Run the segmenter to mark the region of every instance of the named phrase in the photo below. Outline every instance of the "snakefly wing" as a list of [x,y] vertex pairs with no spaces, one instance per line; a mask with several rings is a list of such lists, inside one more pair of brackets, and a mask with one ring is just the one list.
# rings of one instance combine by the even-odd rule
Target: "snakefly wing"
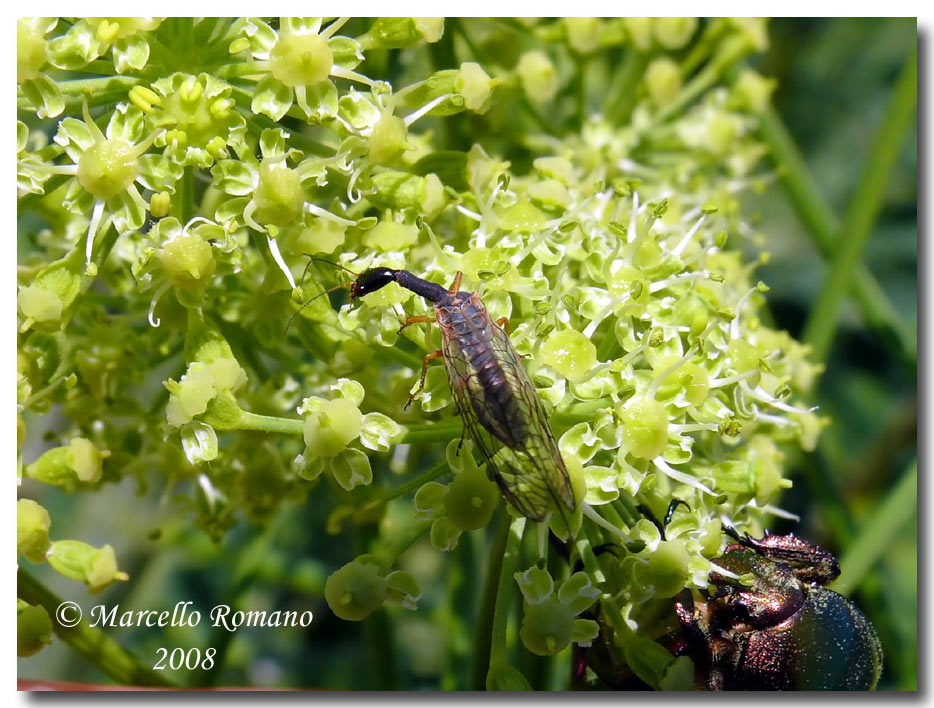
[[521,359],[504,330],[491,320],[476,293],[460,292],[434,304],[442,336],[442,351],[451,389],[466,428],[486,462],[488,475],[497,483],[505,497],[521,514],[534,521],[542,521],[551,507],[563,515],[563,509],[575,510],[575,501],[570,479],[553,434],[542,402],[522,363]]

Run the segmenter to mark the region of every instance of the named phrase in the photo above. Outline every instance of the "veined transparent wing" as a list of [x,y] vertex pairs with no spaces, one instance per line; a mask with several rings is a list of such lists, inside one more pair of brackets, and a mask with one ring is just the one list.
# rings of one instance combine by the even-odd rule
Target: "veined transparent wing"
[[507,500],[525,516],[535,521],[542,521],[551,506],[563,514],[561,506],[573,511],[575,503],[569,477],[545,413],[544,407],[517,353],[503,330],[491,322],[490,348],[504,373],[508,394],[515,403],[510,412],[509,429],[504,429],[503,416],[490,415],[490,406],[502,406],[503,393],[485,390],[470,362],[455,339],[443,338],[444,358],[452,391],[465,426],[486,462],[488,475],[497,483]]

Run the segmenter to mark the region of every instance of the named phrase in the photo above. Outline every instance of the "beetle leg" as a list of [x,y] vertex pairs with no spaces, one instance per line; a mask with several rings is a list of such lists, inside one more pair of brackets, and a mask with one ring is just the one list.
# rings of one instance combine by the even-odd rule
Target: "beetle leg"
[[425,356],[423,360],[423,364],[418,387],[410,396],[408,401],[404,406],[403,410],[407,409],[417,395],[423,390],[425,383],[429,361],[443,357],[443,350],[438,350]]
[[400,327],[397,331],[399,335],[405,328],[414,324],[423,324],[427,323],[429,324],[436,321],[434,317],[426,315],[421,315],[417,316],[409,316]]
[[684,501],[680,499],[673,499],[668,506],[664,520],[664,525],[667,526],[670,522],[678,505],[684,505],[687,509],[689,513],[691,511],[690,506]]
[[462,276],[462,272],[458,271],[455,276],[454,280],[449,290],[450,294],[455,294],[459,292]]

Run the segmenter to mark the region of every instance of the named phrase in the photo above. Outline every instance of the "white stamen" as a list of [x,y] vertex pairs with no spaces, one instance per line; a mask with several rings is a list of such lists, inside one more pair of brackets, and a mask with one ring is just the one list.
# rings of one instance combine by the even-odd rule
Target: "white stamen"
[[660,454],[652,460],[653,464],[662,472],[670,478],[700,490],[713,496],[717,494],[693,477],[684,473],[677,471],[668,464]]
[[581,507],[584,516],[603,528],[609,531],[622,540],[628,543],[632,541],[632,538],[613,525],[594,510],[592,506],[584,502]]
[[672,250],[672,254],[679,257],[680,255],[690,242],[705,220],[706,215],[702,215],[685,235],[679,244]]
[[760,387],[757,386],[756,389],[752,389],[742,381],[740,385],[750,396],[771,406],[790,413],[805,413],[812,412],[818,409],[818,405],[806,409],[794,407],[784,403],[779,400],[772,397]]
[[309,202],[305,202],[303,207],[305,211],[314,215],[320,218],[326,219],[346,226],[352,226],[356,225],[356,221],[350,220],[340,217]]
[[296,289],[296,284],[291,272],[285,262],[280,252],[275,239],[267,235],[267,240],[270,252],[280,269],[286,277],[292,289]]
[[436,98],[421,108],[408,115],[404,120],[405,125],[408,129],[412,124],[449,98],[453,94],[447,93]]
[[160,326],[161,320],[158,318],[154,317],[154,311],[160,299],[170,286],[170,282],[165,282],[157,291],[154,295],[149,307],[147,319],[152,327],[156,328]]
[[458,205],[454,208],[458,211],[469,218],[479,222],[483,220],[481,215],[469,210],[461,205]]
[[627,243],[631,243],[636,238],[637,228],[637,217],[639,206],[639,199],[638,192],[634,191],[633,194],[633,202],[628,232],[627,235]]
[[93,246],[97,230],[101,221],[105,204],[103,200],[99,200],[94,202],[91,220],[90,220],[86,244],[86,263],[90,265],[93,253]]

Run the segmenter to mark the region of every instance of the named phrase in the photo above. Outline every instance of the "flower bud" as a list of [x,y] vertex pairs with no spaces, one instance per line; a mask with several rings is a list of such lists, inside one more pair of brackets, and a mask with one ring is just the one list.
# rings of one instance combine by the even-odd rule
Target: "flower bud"
[[624,25],[628,32],[631,43],[637,49],[644,52],[650,48],[652,41],[652,18],[642,17],[628,17],[623,19]]
[[84,254],[76,248],[63,258],[48,265],[36,275],[31,284],[20,289],[18,296],[18,307],[25,320],[20,331],[25,331],[35,324],[44,325],[44,329],[59,328],[64,316],[81,291],[83,278]]
[[259,179],[253,195],[253,202],[256,206],[253,216],[257,223],[264,225],[273,225],[283,227],[291,225],[300,219],[306,201],[299,174],[296,170],[286,167],[284,163],[264,160],[259,169]]
[[125,573],[118,570],[114,550],[109,544],[99,549],[77,540],[54,541],[48,555],[48,562],[58,572],[67,577],[85,582],[92,593],[100,591],[116,580],[126,581],[129,576]]
[[50,644],[53,630],[51,620],[44,607],[31,605],[21,599],[17,599],[17,656],[26,657],[34,655],[46,645]]
[[565,17],[564,21],[569,45],[572,49],[581,54],[586,54],[597,50],[600,45],[600,33],[602,21],[598,18],[586,17]]
[[404,120],[389,113],[384,113],[373,126],[368,143],[368,156],[376,163],[382,165],[386,164],[403,152],[406,148],[408,133]]
[[680,69],[676,62],[667,57],[660,57],[649,64],[645,72],[645,84],[651,101],[657,106],[664,106],[673,102],[678,96],[681,90],[682,83]]
[[740,74],[733,87],[733,92],[741,107],[754,112],[761,112],[767,109],[774,91],[777,85],[777,81],[765,77],[751,69],[744,69]]
[[516,71],[520,79],[524,91],[531,101],[542,103],[553,99],[558,89],[558,79],[556,67],[545,53],[539,50],[534,50],[523,53],[516,67]]
[[466,62],[461,65],[459,75],[455,84],[458,91],[464,98],[464,104],[467,109],[477,113],[485,113],[489,106],[493,88],[500,82],[490,78],[478,63]]
[[652,33],[659,45],[668,50],[675,50],[680,49],[688,43],[696,30],[699,21],[694,17],[661,17],[652,19]]
[[434,218],[445,205],[444,187],[439,178],[433,174],[422,176],[396,171],[385,171],[371,176],[371,186],[375,191],[366,197],[377,208],[400,209],[415,209],[429,219]]
[[359,38],[363,50],[378,48],[392,49],[407,47],[424,39],[428,43],[437,42],[443,34],[444,28],[444,18],[379,17],[365,35]]
[[623,439],[630,453],[637,458],[652,459],[661,454],[667,446],[669,417],[665,406],[654,399],[642,396],[631,400],[619,413],[623,424]]
[[78,437],[71,440],[69,445],[51,449],[25,468],[25,476],[50,484],[59,486],[80,483],[94,483],[100,480],[102,472],[102,458],[109,456],[109,450],[102,453],[87,439]]
[[46,509],[33,500],[27,499],[20,499],[17,503],[17,557],[24,557],[31,562],[36,563],[44,562],[46,558],[46,553],[50,545],[48,533],[50,526],[50,518]]

